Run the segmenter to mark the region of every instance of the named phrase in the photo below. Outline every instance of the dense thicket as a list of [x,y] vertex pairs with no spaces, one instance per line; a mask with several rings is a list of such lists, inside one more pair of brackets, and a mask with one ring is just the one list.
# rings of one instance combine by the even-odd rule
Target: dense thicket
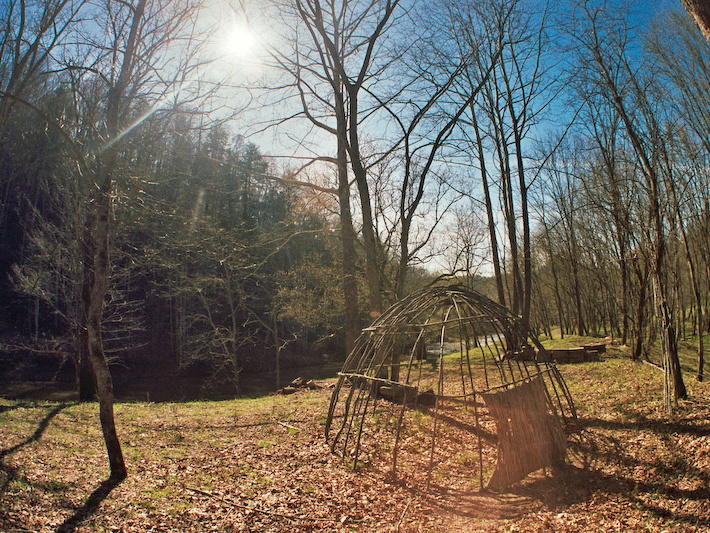
[[[131,136],[120,157],[128,167],[116,183],[113,209],[116,226],[112,236],[111,281],[104,314],[104,340],[112,358],[139,371],[168,372],[191,367],[228,376],[239,390],[238,373],[245,367],[253,371],[273,368],[276,347],[295,337],[317,340],[338,330],[342,312],[336,293],[338,252],[329,217],[313,209],[304,194],[271,178],[269,166],[256,147],[218,125],[210,129],[195,127],[185,116],[147,122]],[[62,140],[52,143],[48,131],[29,114],[19,123],[26,131],[8,131],[8,139],[25,138],[24,150],[13,151],[6,143],[3,162],[15,178],[4,183],[3,266],[4,332],[18,334],[11,342],[19,348],[22,339],[34,338],[38,349],[71,353],[78,316],[76,304],[81,238],[75,215],[84,207],[77,200]],[[337,343],[318,347],[322,351],[338,351]],[[62,95],[52,93],[47,101],[50,106]],[[299,308],[298,299],[307,301],[309,308]],[[303,352],[296,344],[290,352]],[[26,160],[31,153],[40,161]]]

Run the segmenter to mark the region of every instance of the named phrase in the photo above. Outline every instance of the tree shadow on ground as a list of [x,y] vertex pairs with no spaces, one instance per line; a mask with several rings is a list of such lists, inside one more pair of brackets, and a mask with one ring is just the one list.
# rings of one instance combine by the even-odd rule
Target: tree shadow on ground
[[[66,402],[58,404],[50,409],[39,422],[35,431],[24,440],[10,447],[0,450],[0,496],[4,493],[12,482],[18,479],[18,468],[6,463],[6,458],[26,446],[40,440],[51,422],[59,413],[68,407],[76,405],[76,402]],[[95,513],[99,506],[116,486],[120,484],[121,480],[110,478],[100,484],[98,488],[94,490],[82,507],[76,510],[77,511],[57,528],[56,533],[73,533],[82,522]],[[33,404],[18,404],[9,408],[3,409],[0,413],[19,407],[37,407]]]
[[122,480],[113,478],[108,478],[99,485],[92,493],[81,508],[77,509],[75,513],[66,520],[56,529],[56,533],[72,533],[88,518],[95,513],[102,502],[106,499],[113,489],[120,484]]
[[[5,458],[31,443],[39,441],[53,418],[66,408],[75,403],[61,403],[50,409],[39,423],[37,428],[34,433],[23,441],[15,445],[0,451],[0,495],[4,492],[12,481],[16,479],[17,475],[17,468],[6,463]],[[9,410],[10,409],[6,409],[2,412]]]
[[[458,491],[432,485],[428,491],[411,488],[410,492],[425,499],[442,511],[462,518],[479,519],[517,519],[530,512],[551,511],[558,512],[583,503],[595,500],[598,495],[638,508],[661,520],[669,520],[695,528],[710,528],[710,516],[700,511],[695,512],[699,504],[710,500],[710,474],[688,462],[679,461],[674,464],[668,456],[649,459],[637,453],[637,448],[630,445],[618,431],[634,433],[651,432],[663,442],[675,435],[707,436],[710,432],[700,420],[666,422],[646,420],[620,422],[591,419],[581,419],[579,431],[570,437],[568,454],[569,464],[533,474],[500,494],[488,491]],[[680,479],[696,481],[687,488],[676,482]]]
[[621,421],[617,420],[607,420],[596,418],[579,418],[577,424],[580,429],[600,428],[605,430],[628,431],[639,431],[646,430],[661,435],[682,434],[696,437],[705,436],[710,436],[710,421],[701,415],[694,416],[672,421],[661,420],[649,418],[641,414],[629,411],[621,411],[621,415],[626,415],[630,420]]

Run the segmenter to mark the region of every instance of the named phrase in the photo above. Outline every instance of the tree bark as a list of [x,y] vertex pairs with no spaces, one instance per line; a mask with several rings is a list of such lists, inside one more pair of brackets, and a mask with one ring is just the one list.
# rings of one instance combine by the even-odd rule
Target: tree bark
[[350,161],[359,195],[362,219],[362,228],[365,257],[366,276],[368,287],[369,312],[371,317],[376,317],[380,315],[383,309],[381,290],[378,243],[378,237],[375,233],[375,226],[372,211],[372,206],[367,177],[367,172],[363,164],[359,147],[358,124],[359,117],[358,98],[359,85],[348,87],[349,108],[348,141],[348,146],[350,157]]
[[[360,333],[359,310],[359,292],[357,278],[357,256],[355,246],[355,231],[353,225],[350,198],[350,184],[348,178],[347,155],[347,143],[342,133],[338,134],[337,160],[339,213],[342,251],[342,287],[344,299],[345,327],[345,340],[346,356],[350,354]],[[336,119],[338,123],[337,132],[344,132],[345,115],[344,104],[341,98],[336,97]]]
[[646,317],[646,299],[648,283],[648,269],[642,270],[640,265],[638,265],[638,259],[634,259],[634,264],[636,276],[639,284],[639,290],[636,309],[636,337],[632,354],[632,359],[636,361],[641,359],[644,354],[644,344]]
[[80,402],[90,402],[96,400],[96,384],[92,367],[88,352],[88,343],[86,322],[81,325],[81,331],[78,332],[75,337],[78,341],[77,344],[78,364],[77,383],[78,393]]
[[710,3],[706,0],[681,0],[681,2],[685,8],[694,20],[702,32],[707,41],[710,43]]
[[[95,215],[87,219],[91,233],[90,247],[92,264],[84,266],[90,269],[85,275],[86,288],[83,293],[84,297],[83,306],[86,318],[86,351],[93,371],[99,405],[100,421],[109,460],[111,479],[122,480],[128,475],[116,429],[113,410],[114,398],[112,380],[103,348],[101,332],[101,321],[109,271],[109,247],[111,176],[99,157],[99,166],[98,173],[100,188],[94,202]],[[108,149],[113,152],[113,148]]]
[[86,234],[88,238],[86,244],[89,263],[84,265],[85,271],[83,297],[83,308],[86,319],[86,349],[94,373],[100,412],[100,420],[111,471],[110,477],[114,480],[122,480],[128,475],[115,425],[113,383],[103,347],[101,331],[101,322],[109,275],[111,197],[113,186],[113,175],[118,155],[116,141],[120,133],[122,101],[132,75],[139,30],[147,0],[140,0],[133,10],[131,25],[124,52],[120,71],[114,84],[107,90],[106,121],[107,144],[98,156],[94,173],[94,182],[98,189],[92,201],[93,214],[87,218]]

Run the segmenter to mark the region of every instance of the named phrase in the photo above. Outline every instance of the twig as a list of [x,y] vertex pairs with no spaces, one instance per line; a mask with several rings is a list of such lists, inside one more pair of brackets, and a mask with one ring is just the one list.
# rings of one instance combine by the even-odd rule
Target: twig
[[644,359],[643,362],[648,365],[658,370],[663,371],[665,371],[664,370],[663,366],[648,360]]
[[410,497],[401,515],[396,527],[396,532],[399,533],[401,525],[404,519],[410,505],[412,501],[412,497]]
[[307,518],[268,511],[244,504],[241,504],[217,494],[210,492],[185,486],[185,489],[194,493],[216,499],[232,506],[270,516],[287,519],[293,521],[314,521],[337,522],[336,520],[325,518]]
[[277,420],[276,422],[280,425],[288,429],[290,429],[296,431],[300,431],[300,429],[294,426],[288,424],[284,422],[280,421]]

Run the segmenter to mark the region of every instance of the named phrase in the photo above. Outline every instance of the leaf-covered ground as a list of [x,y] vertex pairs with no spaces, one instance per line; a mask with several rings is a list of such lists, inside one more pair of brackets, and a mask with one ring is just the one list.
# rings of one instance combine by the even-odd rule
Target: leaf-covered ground
[[570,437],[569,464],[558,472],[538,472],[503,494],[426,492],[387,482],[384,473],[376,467],[356,474],[330,453],[322,435],[330,388],[251,400],[174,404],[128,403],[116,405],[117,422],[130,472],[129,478],[116,486],[105,483],[107,469],[95,404],[31,403],[0,399],[0,531],[204,532],[359,531],[401,532],[532,531],[659,531],[710,531],[710,387],[687,376],[691,399],[682,403],[675,417],[668,421],[661,411],[661,374],[656,368],[611,355],[600,362],[561,366],[578,406],[580,429]]

